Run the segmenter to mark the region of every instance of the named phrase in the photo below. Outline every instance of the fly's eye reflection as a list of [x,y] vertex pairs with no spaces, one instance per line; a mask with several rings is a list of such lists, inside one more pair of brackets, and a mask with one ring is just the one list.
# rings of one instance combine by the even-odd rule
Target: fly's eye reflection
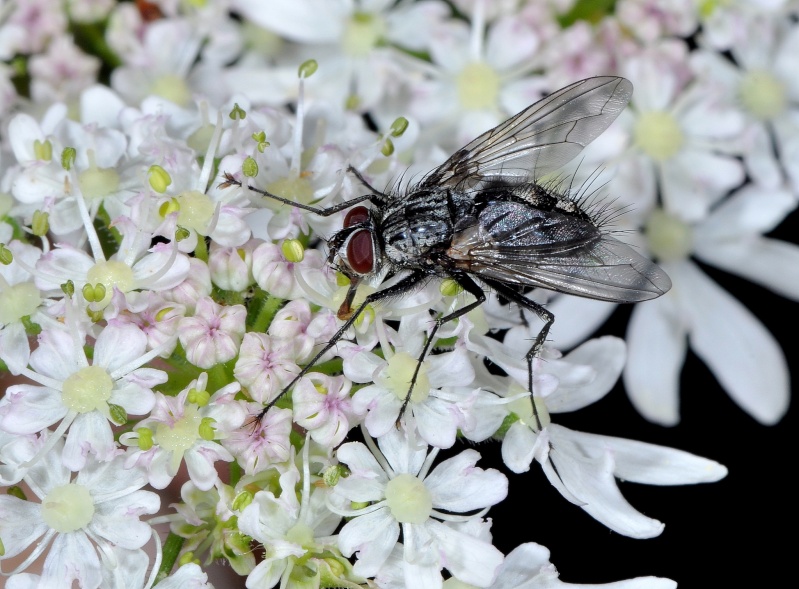
[[[337,315],[344,322],[331,339],[258,416],[258,420],[341,339],[368,305],[411,292],[432,278],[450,279],[475,298],[472,302],[434,321],[397,420],[401,420],[416,382],[416,376],[441,326],[468,313],[486,300],[486,289],[536,314],[545,323],[525,356],[528,367],[528,391],[533,392],[533,360],[543,346],[555,316],[544,307],[520,293],[525,289],[537,287],[593,299],[621,303],[634,303],[659,297],[671,288],[670,279],[658,266],[603,230],[601,219],[605,213],[595,213],[581,200],[535,180],[566,165],[617,118],[632,96],[632,84],[624,78],[608,76],[590,78],[574,83],[546,97],[468,143],[409,190],[385,193],[373,188],[355,168],[348,167],[370,193],[324,209],[293,202],[248,185],[248,190],[324,217],[349,208],[342,229],[330,238],[331,262],[346,242],[346,265],[352,270],[350,287]],[[367,296],[356,308],[351,307],[359,281],[380,271],[398,277],[392,284]],[[222,186],[243,185],[227,172]],[[356,204],[367,201],[372,204],[371,210]]]

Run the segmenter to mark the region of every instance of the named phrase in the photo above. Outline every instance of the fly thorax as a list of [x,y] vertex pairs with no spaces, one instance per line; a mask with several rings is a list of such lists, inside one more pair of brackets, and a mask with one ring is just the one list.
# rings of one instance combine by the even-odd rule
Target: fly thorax
[[452,223],[444,191],[418,191],[410,194],[403,202],[403,206],[392,211],[383,219],[382,228],[386,256],[394,263],[403,266],[418,266],[424,264],[424,256],[434,249],[446,247],[452,238]]

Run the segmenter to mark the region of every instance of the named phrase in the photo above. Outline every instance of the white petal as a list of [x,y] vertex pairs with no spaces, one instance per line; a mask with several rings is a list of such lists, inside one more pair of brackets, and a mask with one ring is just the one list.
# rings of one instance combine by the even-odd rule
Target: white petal
[[502,442],[501,452],[504,464],[511,470],[516,473],[528,472],[533,459],[536,440],[536,436],[529,427],[517,422],[512,425],[506,434]]
[[626,348],[624,340],[609,335],[586,342],[561,359],[548,362],[544,369],[548,374],[552,374],[559,379],[559,385],[555,392],[546,398],[547,409],[552,413],[557,413],[573,411],[583,408],[597,401],[606,395],[616,383],[624,365],[626,357]]
[[770,232],[798,205],[795,197],[788,189],[770,188],[754,184],[749,184],[736,192],[714,209],[712,215],[697,225],[695,231],[695,247],[699,253],[720,242],[733,240],[746,242],[745,236]]
[[618,488],[613,471],[615,467],[611,455],[605,454],[599,458],[587,457],[581,445],[577,444],[572,436],[573,432],[552,423],[549,427],[552,447],[549,458],[558,472],[545,471],[551,483],[553,475],[559,478],[568,490],[583,503],[581,507],[590,515],[616,532],[634,538],[650,538],[659,535],[663,530],[664,526],[661,522],[647,517],[634,509],[624,498]]
[[427,456],[427,445],[418,440],[414,430],[399,429],[394,427],[378,440],[378,444],[386,459],[396,473],[403,473],[418,474]]
[[786,242],[767,238],[753,237],[710,244],[705,248],[696,252],[697,258],[707,263],[757,283],[781,295],[799,301],[799,272],[785,270],[799,268],[799,246]]
[[636,306],[633,310],[627,331],[628,357],[623,376],[624,385],[630,400],[641,415],[652,422],[668,426],[679,422],[679,378],[687,349],[686,329],[680,321],[675,309],[674,294],[668,293],[662,297]]
[[721,288],[692,263],[686,263],[680,266],[682,275],[677,277],[682,289],[680,295],[685,312],[690,313],[692,326],[690,337],[691,346],[697,354],[708,366],[730,396],[750,415],[764,424],[773,424],[780,420],[787,410],[790,396],[788,367],[785,357],[776,340],[746,307]]
[[703,458],[680,450],[638,441],[573,431],[569,431],[571,438],[583,447],[587,454],[598,459],[604,454],[611,456],[615,465],[614,472],[616,477],[626,481],[656,485],[682,485],[717,481],[726,476],[728,469],[715,461]]
[[744,178],[744,172],[742,163],[734,158],[695,148],[686,148],[676,156],[662,164],[661,182],[665,204],[668,211],[689,222],[700,220],[706,216],[711,206],[730,190],[741,184]]
[[146,349],[147,343],[147,338],[143,331],[133,324],[109,324],[99,335],[95,344],[94,365],[101,366],[111,372],[115,369],[124,365],[142,355]]
[[435,539],[438,550],[444,554],[443,563],[449,572],[463,582],[480,587],[486,587],[490,585],[497,569],[503,561],[503,556],[501,552],[489,543],[460,532],[442,523],[432,520],[425,525]]
[[73,580],[77,580],[80,587],[99,587],[102,580],[100,562],[96,550],[83,532],[76,532],[57,535],[51,547],[44,564],[40,587],[72,587]]
[[0,530],[2,530],[2,538],[5,549],[4,558],[10,558],[27,549],[49,529],[41,517],[41,504],[31,501],[24,501],[10,495],[1,495],[0,500]]
[[482,469],[475,466],[481,455],[477,451],[469,449],[437,465],[424,481],[426,488],[431,492],[434,508],[442,508],[451,512],[464,512],[483,508],[501,502],[507,495],[508,481],[504,475],[495,469]]
[[420,436],[427,444],[440,448],[450,448],[455,444],[458,426],[457,410],[453,404],[430,397],[425,402],[413,407],[412,410]]
[[338,534],[338,547],[346,557],[357,551],[356,573],[367,577],[374,576],[386,560],[394,547],[399,537],[399,525],[390,514],[389,510],[385,508],[354,518],[346,524]]
[[584,341],[599,328],[616,309],[617,304],[568,295],[562,295],[555,297],[547,307],[556,317],[548,338],[558,350],[568,350]]

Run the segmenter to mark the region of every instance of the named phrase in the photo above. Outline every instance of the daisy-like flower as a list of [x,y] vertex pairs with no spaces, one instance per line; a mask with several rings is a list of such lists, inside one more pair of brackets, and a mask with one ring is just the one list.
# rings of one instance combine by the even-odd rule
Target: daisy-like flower
[[324,579],[326,586],[353,587],[355,582],[344,582],[351,567],[347,561],[336,551],[334,532],[340,521],[340,516],[327,508],[324,500],[330,489],[313,486],[308,461],[308,450],[310,442],[306,440],[303,450],[302,477],[293,457],[288,467],[279,476],[279,497],[270,490],[259,490],[239,515],[239,529],[263,545],[265,555],[262,561],[249,573],[246,584],[249,589],[270,589],[279,583],[283,587],[315,587]]
[[150,484],[157,489],[164,489],[176,475],[181,464],[185,461],[190,479],[201,490],[206,491],[216,484],[219,476],[214,463],[220,460],[231,462],[235,458],[217,441],[243,425],[246,414],[242,402],[233,400],[240,387],[239,383],[234,382],[218,390],[212,396],[207,390],[208,373],[202,373],[198,379],[192,382],[174,398],[156,393],[155,405],[148,418],[138,423],[135,431],[121,436],[120,442],[140,448],[128,455],[126,466],[138,465],[146,469]]
[[[444,521],[463,521],[471,517],[477,518],[490,506],[504,499],[507,493],[507,478],[496,470],[475,467],[480,454],[474,450],[466,450],[430,469],[439,450],[433,449],[428,455],[427,446],[416,441],[412,430],[394,428],[378,440],[379,451],[367,437],[368,446],[358,442],[345,443],[337,451],[337,458],[349,467],[350,474],[338,482],[331,497],[330,508],[340,515],[351,518],[339,532],[338,544],[344,555],[357,554],[354,573],[368,577],[374,576],[386,562],[402,532],[405,581],[408,587],[441,587],[441,569],[446,568],[458,581],[480,587],[490,586],[503,555],[488,542],[445,525]],[[366,507],[352,510],[350,502],[367,503]],[[473,516],[453,515],[481,509]]]
[[551,422],[550,413],[576,411],[602,398],[616,382],[624,363],[625,350],[623,341],[609,336],[587,342],[560,360],[550,358],[545,362],[536,360],[536,371],[550,374],[546,387],[535,387],[537,395],[516,401],[510,405],[514,418],[505,434],[502,445],[502,455],[505,463],[513,472],[526,472],[533,460],[538,460],[551,484],[567,499],[616,532],[635,538],[647,538],[659,535],[663,529],[663,524],[636,511],[621,495],[615,479],[645,484],[672,485],[714,482],[726,476],[727,469],[716,462],[678,450],[621,438],[577,432]]
[[[474,373],[468,353],[463,346],[457,346],[453,351],[427,356],[420,366],[418,359],[424,345],[424,323],[430,324],[429,313],[422,313],[402,318],[398,332],[391,337],[392,348],[388,345],[381,346],[385,359],[367,351],[348,353],[344,365],[345,375],[356,383],[374,382],[360,389],[353,395],[352,406],[357,413],[366,414],[364,423],[371,436],[378,439],[394,427],[403,410],[413,418],[420,436],[426,443],[439,448],[450,448],[455,442],[457,431],[463,420],[462,414],[456,402],[464,399],[461,391],[473,383]],[[415,374],[415,382],[406,408],[405,401]]]
[[138,520],[141,515],[156,513],[161,503],[157,494],[140,489],[147,482],[142,469],[125,469],[121,456],[105,463],[90,459],[74,477],[62,459],[63,443],[60,439],[51,445],[47,434],[18,447],[18,462],[29,461],[40,454],[43,447],[52,447],[26,472],[25,481],[30,492],[41,501],[24,500],[10,494],[0,496],[0,535],[3,540],[4,551],[0,561],[16,556],[33,545],[33,550],[11,574],[20,573],[36,561],[48,549],[38,584],[29,584],[32,580],[25,575],[18,581],[9,578],[9,587],[70,587],[74,581],[85,589],[142,587],[149,562],[147,558],[132,558],[126,553],[132,551],[142,554],[140,550],[154,535],[149,525]]
[[747,119],[747,128],[741,140],[747,171],[757,183],[772,188],[778,188],[786,172],[795,193],[799,194],[799,111],[799,68],[794,57],[799,49],[799,26],[785,19],[760,14],[747,19],[741,23],[746,32],[740,31],[730,51],[735,63],[712,51],[698,51],[693,53],[691,63],[700,76],[720,85],[729,96],[735,97],[735,104]]
[[[9,387],[0,407],[0,428],[21,435],[37,433],[58,422],[58,427],[50,439],[52,445],[69,429],[63,454],[64,465],[73,470],[81,470],[91,455],[102,461],[111,460],[119,451],[114,440],[111,423],[125,423],[128,414],[141,415],[150,411],[154,403],[153,386],[166,382],[167,376],[161,369],[141,368],[161,352],[158,348],[145,353],[147,340],[145,335],[134,325],[117,325],[112,323],[103,329],[95,341],[92,362],[88,361],[82,346],[84,342],[75,330],[45,330],[39,335],[38,346],[30,355],[30,369],[26,368],[20,372],[40,385],[22,384]],[[49,454],[50,448],[45,446],[31,464]]]
[[[692,254],[702,261],[754,281],[795,300],[799,298],[799,281],[795,273],[784,271],[799,264],[799,247],[764,237],[798,204],[790,191],[761,187],[750,183],[714,209],[709,217],[693,225],[661,210],[653,211],[647,226],[648,243],[676,286],[662,298],[634,308],[628,330],[629,360],[625,368],[624,381],[630,399],[646,418],[664,425],[675,425],[679,420],[679,375],[689,345],[707,365],[734,401],[753,417],[764,424],[775,424],[788,410],[790,395],[788,364],[778,342],[749,310],[707,276],[690,258]],[[657,338],[658,346],[651,346],[652,336]]]

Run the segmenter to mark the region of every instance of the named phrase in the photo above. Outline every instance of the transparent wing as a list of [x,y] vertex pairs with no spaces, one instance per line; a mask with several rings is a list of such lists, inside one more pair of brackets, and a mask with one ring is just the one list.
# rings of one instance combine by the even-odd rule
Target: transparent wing
[[457,266],[478,276],[521,286],[540,287],[593,299],[625,303],[637,302],[658,297],[671,289],[671,281],[663,270],[628,245],[604,233],[589,222],[556,212],[540,210],[514,202],[498,202],[487,207],[475,224],[455,234],[447,254]]
[[632,83],[621,77],[606,76],[590,78],[576,82],[542,99],[501,124],[478,137],[458,151],[423,181],[423,187],[447,184],[470,188],[482,182],[500,181],[510,183],[530,182],[561,167],[571,160],[613,122],[628,103],[633,91]]

